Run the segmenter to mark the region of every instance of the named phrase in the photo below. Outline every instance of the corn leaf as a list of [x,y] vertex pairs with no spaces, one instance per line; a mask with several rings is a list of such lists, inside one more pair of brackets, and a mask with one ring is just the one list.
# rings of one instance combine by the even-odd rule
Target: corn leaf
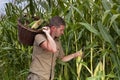
[[82,25],[88,30],[93,33],[97,35],[99,35],[99,32],[92,26],[90,24],[81,22],[80,24]]
[[98,21],[98,27],[102,36],[103,37],[105,41],[109,42],[111,44],[113,51],[116,51],[116,46],[114,41],[111,35],[110,35],[100,21],[99,23]]
[[120,14],[116,14],[111,17],[110,26],[111,26],[114,21],[120,16]]
[[[106,19],[110,12],[110,10],[106,10],[104,13],[104,15],[102,17],[102,23],[104,23]],[[108,19],[107,20],[108,22]]]
[[120,29],[117,27],[119,27],[114,21],[112,28],[113,26],[113,28],[120,37]]

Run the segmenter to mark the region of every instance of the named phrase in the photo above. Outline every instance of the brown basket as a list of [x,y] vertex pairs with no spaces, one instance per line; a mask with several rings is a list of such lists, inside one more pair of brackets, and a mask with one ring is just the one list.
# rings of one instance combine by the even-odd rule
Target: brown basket
[[19,42],[23,44],[23,45],[32,46],[34,41],[34,38],[36,34],[42,33],[42,31],[38,30],[34,30],[30,28],[23,25],[19,19],[18,21],[18,36]]

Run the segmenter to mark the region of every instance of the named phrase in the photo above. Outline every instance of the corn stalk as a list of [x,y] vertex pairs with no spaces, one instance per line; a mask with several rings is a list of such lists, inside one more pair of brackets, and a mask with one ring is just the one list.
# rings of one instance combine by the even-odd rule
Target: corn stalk
[[[25,80],[26,78],[29,67],[31,60],[31,52],[32,48],[30,47],[26,47],[22,45],[19,44],[17,37],[17,20],[22,14],[26,13],[31,14],[29,13],[34,14],[34,13],[40,15],[40,17],[45,18],[46,20],[53,16],[58,15],[63,16],[61,17],[65,18],[67,29],[65,33],[64,37],[61,37],[62,43],[64,48],[62,48],[66,51],[66,55],[73,52],[79,50],[81,47],[83,43],[86,48],[84,62],[82,62],[78,59],[79,60],[77,63],[77,59],[69,62],[67,66],[65,65],[58,65],[55,71],[56,74],[55,77],[56,80],[64,80],[68,79],[75,80],[82,80],[89,79],[94,80],[96,76],[97,77],[98,77],[97,73],[99,73],[99,71],[94,69],[98,67],[100,71],[100,64],[101,66],[102,64],[102,68],[100,72],[103,76],[101,76],[102,80],[120,80],[120,53],[120,42],[119,44],[120,36],[120,27],[119,29],[120,22],[119,24],[120,18],[120,11],[119,7],[120,5],[120,1],[118,0],[34,0],[32,4],[34,5],[34,9],[33,12],[30,8],[29,3],[24,7],[23,8],[16,6],[22,4],[23,0],[20,0],[19,0],[17,5],[9,3],[10,4],[6,4],[6,9],[5,7],[6,15],[2,18],[4,19],[0,19],[0,51],[0,79],[5,80]],[[74,47],[74,40],[77,40]],[[81,37],[80,35],[79,31],[82,31]],[[95,71],[96,75],[93,75]],[[24,0],[25,1],[29,2],[28,0]],[[67,78],[65,78],[66,76],[67,74]],[[68,47],[68,49],[65,48]]]

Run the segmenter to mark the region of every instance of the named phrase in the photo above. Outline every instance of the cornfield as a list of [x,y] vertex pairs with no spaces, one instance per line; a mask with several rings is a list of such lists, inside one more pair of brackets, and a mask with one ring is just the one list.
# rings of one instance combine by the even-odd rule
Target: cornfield
[[[83,49],[84,54],[84,58],[82,59],[74,59],[66,63],[60,62],[62,61],[57,61],[57,63],[55,71],[55,76],[54,80],[120,80],[120,0],[18,0],[13,3],[7,3],[5,7],[6,15],[1,17],[0,20],[0,80],[25,80],[28,74],[29,67],[31,62],[32,46],[25,46],[21,44],[18,40],[18,33],[17,24],[18,18],[27,13],[27,14],[32,15],[37,15],[41,17],[42,18],[47,20],[53,16],[57,15],[62,16],[65,20],[66,24],[66,28],[63,36],[60,37],[61,41],[65,54],[66,55],[67,55],[76,51]],[[27,2],[24,8],[21,4],[25,2]]]

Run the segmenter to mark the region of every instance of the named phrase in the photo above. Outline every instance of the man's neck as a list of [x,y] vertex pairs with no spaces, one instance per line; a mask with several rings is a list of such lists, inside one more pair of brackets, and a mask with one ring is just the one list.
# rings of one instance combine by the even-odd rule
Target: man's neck
[[55,38],[54,34],[50,33],[51,37],[54,39]]

